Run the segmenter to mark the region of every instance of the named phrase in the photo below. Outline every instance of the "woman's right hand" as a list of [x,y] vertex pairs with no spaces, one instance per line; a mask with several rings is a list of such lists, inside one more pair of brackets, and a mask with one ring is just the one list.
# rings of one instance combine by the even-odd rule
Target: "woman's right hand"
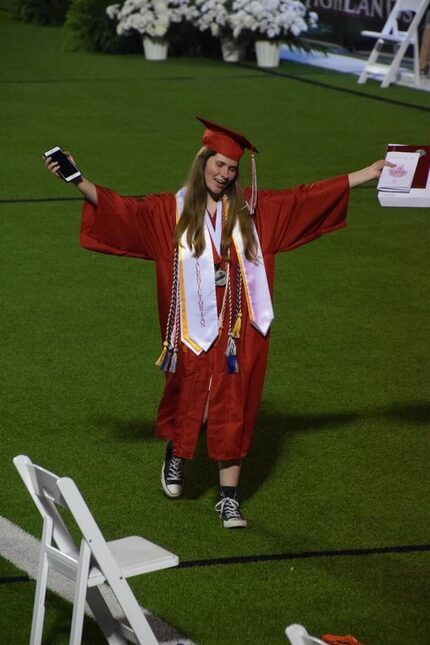
[[[73,183],[82,194],[86,200],[96,206],[98,202],[97,197],[97,190],[95,185],[81,175],[77,180],[70,182]],[[47,157],[44,161],[46,168],[53,174],[60,178],[61,178],[58,172],[60,167],[58,162],[53,161],[51,157]],[[64,151],[65,154],[75,166],[77,164],[69,151]]]
[[[58,173],[60,166],[60,164],[52,159],[51,157],[45,157],[44,160],[45,165],[50,172],[60,178],[61,178],[59,174]],[[64,153],[75,166],[77,164],[69,151],[64,151]]]

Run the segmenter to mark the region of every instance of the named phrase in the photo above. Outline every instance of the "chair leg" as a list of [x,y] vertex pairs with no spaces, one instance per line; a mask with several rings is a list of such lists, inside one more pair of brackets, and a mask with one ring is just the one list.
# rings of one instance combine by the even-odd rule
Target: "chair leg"
[[358,84],[364,84],[367,80],[368,74],[368,70],[371,65],[375,64],[378,58],[383,46],[383,41],[380,39],[378,39],[375,44],[373,48],[366,64],[358,80]]
[[85,602],[87,601],[89,606],[92,611],[95,618],[107,641],[111,645],[126,645],[127,641],[116,631],[119,629],[119,624],[112,615],[99,590],[95,588],[88,588],[88,579],[91,557],[91,552],[85,540],[82,539],[79,562],[80,562],[77,574],[75,592],[72,622],[69,645],[81,645],[84,618]]
[[42,542],[41,546],[38,569],[35,597],[33,611],[30,641],[30,645],[41,645],[42,639],[45,610],[45,601],[47,585],[47,579],[49,566],[47,556],[45,550],[45,546],[50,530],[52,533],[52,526],[50,527],[48,522],[45,522],[43,528]]
[[30,640],[30,645],[41,645],[42,639],[45,610],[45,601],[47,584],[48,564],[47,558],[45,553],[42,552],[39,563],[38,574],[35,597],[33,612]]
[[82,635],[85,605],[88,585],[88,580],[91,552],[85,540],[82,539],[79,560],[79,565],[77,573],[73,609],[72,621],[69,645],[80,645],[82,640]]
[[420,78],[419,51],[419,41],[417,37],[415,37],[413,44],[413,49],[414,57],[413,55],[414,75],[414,83],[417,88],[420,84]]
[[403,58],[410,43],[410,39],[406,37],[399,47],[393,59],[386,75],[381,83],[381,87],[384,88],[388,87],[389,85],[397,80],[397,76],[399,72],[400,65]]

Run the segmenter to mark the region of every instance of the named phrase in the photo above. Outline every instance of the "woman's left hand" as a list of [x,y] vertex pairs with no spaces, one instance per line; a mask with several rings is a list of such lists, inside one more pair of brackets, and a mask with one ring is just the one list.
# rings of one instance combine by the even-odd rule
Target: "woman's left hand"
[[372,180],[375,179],[379,179],[381,173],[384,166],[394,167],[396,165],[383,159],[377,161],[366,167],[358,171],[353,172],[348,175],[349,183],[350,187],[352,188]]

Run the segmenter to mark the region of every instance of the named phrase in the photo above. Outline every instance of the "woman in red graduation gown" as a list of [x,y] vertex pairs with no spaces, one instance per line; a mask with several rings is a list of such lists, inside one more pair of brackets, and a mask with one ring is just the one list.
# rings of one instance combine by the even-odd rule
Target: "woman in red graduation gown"
[[[81,245],[90,250],[156,261],[158,304],[163,346],[157,365],[166,373],[165,389],[158,409],[156,435],[168,441],[161,476],[162,489],[169,498],[181,496],[184,482],[184,461],[193,457],[202,424],[206,424],[208,455],[219,464],[220,497],[216,507],[225,528],[246,527],[237,495],[241,464],[249,448],[259,407],[266,368],[270,325],[273,317],[271,298],[274,278],[274,261],[276,253],[290,250],[344,226],[350,188],[379,177],[385,161],[378,161],[357,172],[287,190],[256,190],[254,172],[251,189],[242,189],[238,181],[239,161],[246,149],[251,150],[252,164],[256,149],[243,135],[200,118],[205,128],[201,148],[194,160],[186,185],[177,194],[163,193],[136,199],[123,197],[80,176],[75,185],[85,197],[81,231]],[[45,162],[51,172],[58,173],[59,166],[49,159]]]

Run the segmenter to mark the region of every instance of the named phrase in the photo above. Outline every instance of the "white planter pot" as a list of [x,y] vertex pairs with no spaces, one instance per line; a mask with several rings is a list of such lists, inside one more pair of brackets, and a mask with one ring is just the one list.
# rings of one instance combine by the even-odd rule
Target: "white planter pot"
[[144,52],[146,60],[152,61],[156,61],[165,60],[167,57],[168,45],[168,41],[162,38],[153,38],[145,36],[143,38],[143,44]]
[[280,58],[280,47],[278,42],[268,41],[255,41],[255,47],[257,62],[258,67],[275,67],[279,66]]
[[244,54],[243,46],[238,45],[237,41],[232,38],[228,37],[222,37],[221,40],[222,57],[224,62],[229,62],[233,63],[238,62],[243,58],[243,52]]

